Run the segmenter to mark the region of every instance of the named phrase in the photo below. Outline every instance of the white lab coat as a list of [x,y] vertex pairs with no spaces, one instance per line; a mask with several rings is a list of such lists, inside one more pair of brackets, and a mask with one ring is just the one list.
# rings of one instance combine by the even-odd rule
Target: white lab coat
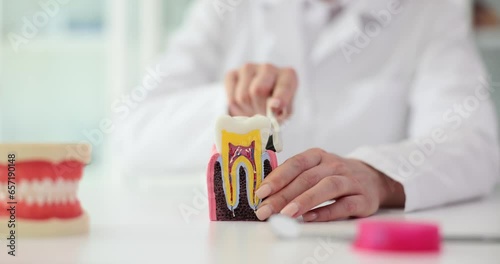
[[[223,80],[225,73],[248,62],[267,63],[296,68],[300,83],[294,103],[294,113],[283,129],[284,152],[279,155],[280,161],[313,147],[319,147],[331,152],[361,160],[403,184],[406,195],[406,211],[430,207],[484,195],[492,190],[499,177],[499,154],[496,119],[488,91],[488,78],[473,41],[470,23],[468,2],[459,0],[430,0],[406,1],[393,13],[389,23],[379,22],[374,15],[388,9],[387,0],[353,0],[343,12],[322,30],[314,43],[308,43],[304,29],[303,0],[259,0],[243,1],[231,10],[214,10],[214,1],[197,1],[179,32],[172,38],[166,54],[160,61],[161,70],[168,74],[131,115],[124,119],[119,138],[123,145],[121,152],[126,172],[146,174],[159,173],[166,176],[187,170],[203,173],[214,141],[214,123],[216,118],[227,111]],[[360,32],[370,33],[367,41]],[[380,23],[378,33],[373,22]]]

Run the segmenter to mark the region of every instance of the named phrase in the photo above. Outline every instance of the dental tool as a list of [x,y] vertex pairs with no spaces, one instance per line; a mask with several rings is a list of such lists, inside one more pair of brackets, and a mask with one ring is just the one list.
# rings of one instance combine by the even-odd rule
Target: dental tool
[[266,107],[266,116],[270,119],[271,123],[272,137],[272,141],[276,152],[281,152],[283,148],[281,137],[281,132],[280,125],[277,119],[271,106],[273,105],[270,102],[271,99],[268,99]]

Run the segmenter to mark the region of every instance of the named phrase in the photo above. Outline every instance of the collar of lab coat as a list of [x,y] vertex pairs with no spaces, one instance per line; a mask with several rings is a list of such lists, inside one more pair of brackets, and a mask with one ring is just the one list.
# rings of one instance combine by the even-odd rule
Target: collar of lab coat
[[[364,15],[369,15],[371,11],[383,10],[386,7],[388,0],[338,0],[337,4],[339,4],[345,9],[335,19],[334,17],[335,22],[329,23],[325,29],[320,34],[316,42],[313,46],[310,54],[312,63],[317,64],[319,63],[330,54],[340,49],[342,44],[353,40],[363,27],[364,26],[363,19]],[[309,1],[321,1],[319,0],[259,0],[263,8],[267,9],[280,8],[281,5],[288,5],[292,2],[299,4]],[[299,13],[296,17],[300,17]]]

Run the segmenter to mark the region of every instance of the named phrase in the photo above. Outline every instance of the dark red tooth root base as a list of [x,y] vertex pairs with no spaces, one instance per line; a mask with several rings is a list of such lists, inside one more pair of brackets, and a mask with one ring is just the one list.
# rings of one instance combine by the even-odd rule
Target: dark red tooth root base
[[[247,176],[244,169],[240,167],[240,184],[239,205],[234,211],[234,217],[232,211],[228,209],[225,199],[224,189],[223,191],[222,171],[221,164],[217,161],[215,161],[213,172],[214,173],[213,177],[208,177],[213,179],[213,187],[212,194],[209,193],[209,198],[215,196],[215,219],[211,220],[224,221],[259,221],[255,214],[254,210],[248,205],[246,186],[246,180]],[[273,169],[270,160],[264,160],[264,178],[268,176]]]
[[[54,163],[46,161],[19,161],[15,163],[15,183],[18,188],[20,181],[25,181],[42,180],[48,178],[54,181],[59,178],[66,180],[81,180],[84,164],[77,161],[65,161],[58,163]],[[40,205],[35,202],[29,205],[24,201],[17,200],[16,209],[16,215],[19,219],[40,220],[46,220],[52,218],[69,219],[78,217],[82,215],[83,211],[78,201],[61,203]],[[0,183],[6,184],[8,180],[8,167],[0,163]],[[7,203],[3,202],[0,205],[0,217],[9,215]]]

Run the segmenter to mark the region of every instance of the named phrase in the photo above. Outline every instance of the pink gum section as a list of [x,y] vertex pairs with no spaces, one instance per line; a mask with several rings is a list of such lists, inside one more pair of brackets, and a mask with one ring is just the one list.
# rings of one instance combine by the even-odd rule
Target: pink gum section
[[[78,161],[72,161],[70,160],[57,163],[39,160],[35,160],[31,161],[21,161],[15,162],[15,166],[11,166],[15,170],[10,170],[16,176],[15,181],[24,180],[41,180],[47,178],[54,180],[58,178],[63,178],[67,180],[80,180],[83,172],[84,164]],[[8,182],[9,165],[7,164],[0,164],[0,182]]]
[[212,148],[211,158],[208,164],[207,171],[207,181],[209,209],[209,216],[211,221],[216,221],[216,204],[215,200],[214,183],[214,169],[215,163],[219,156],[220,156],[216,149],[215,144]]
[[277,157],[276,158],[276,153],[270,150],[267,150],[267,152],[269,155],[271,162],[271,166],[273,170],[278,166]]
[[[209,213],[209,217],[211,221],[217,221],[216,216],[216,204],[215,200],[214,181],[214,168],[216,160],[218,159],[220,155],[217,151],[215,145],[213,145],[211,153],[211,157],[208,164],[207,171],[207,185],[208,191]],[[279,165],[277,160],[276,153],[270,150],[266,150],[269,155],[271,163],[271,166],[273,170]]]

